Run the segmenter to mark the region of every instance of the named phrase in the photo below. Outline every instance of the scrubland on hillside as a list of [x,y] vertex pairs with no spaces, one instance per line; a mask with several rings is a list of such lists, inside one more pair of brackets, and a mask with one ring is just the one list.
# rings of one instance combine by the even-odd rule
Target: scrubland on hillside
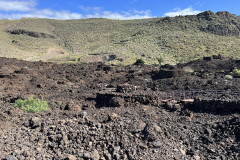
[[[240,41],[239,37],[240,27],[240,17],[226,12],[220,12],[214,13],[210,11],[206,11],[197,15],[185,16],[155,18],[136,20],[114,20],[99,18],[72,20],[59,20],[28,18],[17,20],[0,20],[0,40],[1,44],[0,51],[0,56],[12,57],[29,60],[61,61],[66,62],[93,62],[100,61],[113,64],[121,64],[125,65],[134,63],[136,59],[141,58],[148,64],[158,64],[157,59],[160,57],[164,59],[164,63],[171,63],[186,62],[207,56],[221,54],[226,57],[240,59],[239,49]],[[114,56],[114,58],[109,58],[109,56]]]

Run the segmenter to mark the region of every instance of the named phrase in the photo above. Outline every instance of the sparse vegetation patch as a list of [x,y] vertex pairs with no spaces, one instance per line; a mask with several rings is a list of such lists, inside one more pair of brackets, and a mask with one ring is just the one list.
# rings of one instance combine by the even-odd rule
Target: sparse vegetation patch
[[224,78],[228,80],[230,80],[234,78],[230,75],[225,75],[225,77]]
[[143,65],[145,63],[143,59],[137,59],[135,63],[133,64],[138,65]]
[[240,69],[234,69],[233,72],[235,74],[240,75]]
[[[93,19],[66,20],[37,19],[5,20],[0,22],[0,37],[1,49],[0,56],[17,58],[29,60],[33,60],[58,61],[75,63],[76,62],[66,57],[84,57],[95,54],[114,54],[117,58],[105,63],[117,64],[120,62],[124,65],[128,65],[134,63],[136,57],[143,56],[146,64],[163,63],[157,59],[160,53],[164,58],[164,63],[174,64],[187,62],[192,60],[201,59],[202,57],[221,54],[225,57],[231,57],[235,59],[239,59],[240,42],[239,35],[240,17],[226,12],[221,12],[215,13],[208,11],[197,15],[160,18],[162,17],[138,20],[127,20]],[[49,55],[47,51],[52,48],[57,48],[64,52],[64,55],[57,54],[55,55]],[[81,62],[89,62],[89,59],[82,59]]]
[[161,64],[162,66],[162,64],[164,61],[163,57],[158,57],[157,60],[160,66]]
[[19,108],[25,111],[25,112],[36,113],[44,111],[49,110],[49,107],[47,102],[43,100],[36,99],[32,97],[30,97],[26,100],[18,99],[14,104],[13,106],[16,108]]

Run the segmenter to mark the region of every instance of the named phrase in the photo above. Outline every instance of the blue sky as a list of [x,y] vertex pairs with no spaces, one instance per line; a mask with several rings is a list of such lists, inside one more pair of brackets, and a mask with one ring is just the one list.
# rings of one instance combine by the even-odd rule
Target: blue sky
[[0,19],[10,18],[11,19],[17,19],[23,17],[53,18],[54,19],[71,19],[92,18],[96,18],[125,19],[135,19],[157,17],[169,16],[184,15],[192,15],[197,14],[203,11],[210,10],[214,12],[221,11],[228,11],[233,14],[240,15],[240,0],[121,0],[117,1],[111,0],[66,0],[62,1],[56,0],[0,0]]

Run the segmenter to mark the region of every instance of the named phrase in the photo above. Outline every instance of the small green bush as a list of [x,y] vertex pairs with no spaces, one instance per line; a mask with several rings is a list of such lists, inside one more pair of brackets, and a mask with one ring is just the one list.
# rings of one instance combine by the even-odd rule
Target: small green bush
[[235,74],[240,75],[240,69],[234,69],[233,72]]
[[40,111],[45,111],[49,109],[48,103],[45,101],[37,99],[35,99],[32,97],[31,97],[26,100],[19,99],[15,102],[13,106],[16,108],[20,108],[26,112],[35,113],[42,112]]
[[135,63],[133,64],[137,65],[141,65],[145,63],[143,59],[137,59]]
[[192,68],[190,71],[189,69],[189,73],[193,74],[195,72]]
[[163,57],[159,57],[157,58],[159,65],[163,65],[162,64],[164,61]]
[[223,73],[226,71],[222,70],[219,72]]
[[192,68],[188,67],[185,67],[183,70],[188,73],[193,74],[195,72]]
[[80,62],[80,57],[76,57],[75,61],[78,62]]
[[223,78],[230,80],[234,78],[230,75],[225,75],[225,77]]

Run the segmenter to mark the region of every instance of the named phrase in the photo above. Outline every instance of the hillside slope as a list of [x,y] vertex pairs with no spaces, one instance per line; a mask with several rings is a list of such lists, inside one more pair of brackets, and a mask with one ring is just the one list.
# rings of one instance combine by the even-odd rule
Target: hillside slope
[[220,12],[214,13],[210,11],[206,11],[197,15],[157,18],[138,20],[120,20],[98,19],[62,20],[38,19],[0,20],[0,52],[0,56],[13,57],[29,60],[66,61],[103,61],[116,64],[132,64],[137,58],[141,58],[148,63],[152,64],[157,63],[157,58],[162,57],[165,63],[169,63],[184,62],[215,54],[221,54],[227,57],[240,59],[240,40],[239,36],[240,32],[240,17],[226,12]]

